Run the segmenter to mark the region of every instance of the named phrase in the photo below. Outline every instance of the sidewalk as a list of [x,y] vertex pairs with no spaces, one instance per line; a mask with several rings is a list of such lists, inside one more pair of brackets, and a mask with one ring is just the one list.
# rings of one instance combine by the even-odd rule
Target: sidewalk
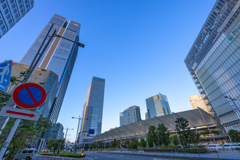
[[223,153],[204,153],[200,154],[196,153],[197,154],[191,153],[178,153],[174,152],[170,153],[158,152],[153,152],[135,151],[123,151],[119,150],[121,151],[98,151],[96,152],[103,153],[121,154],[135,155],[150,156],[156,156],[170,158],[176,158],[193,159],[214,159],[229,160],[233,159],[234,160],[240,160],[240,153],[236,151]]

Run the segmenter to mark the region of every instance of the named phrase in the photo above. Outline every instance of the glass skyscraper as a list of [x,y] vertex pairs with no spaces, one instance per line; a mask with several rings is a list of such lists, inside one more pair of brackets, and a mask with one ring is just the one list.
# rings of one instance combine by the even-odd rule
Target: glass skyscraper
[[0,38],[10,30],[15,24],[33,8],[34,4],[34,0],[0,0]]
[[[94,77],[93,77],[88,90],[87,98],[84,108],[82,119],[81,129],[79,134],[80,140],[79,139],[79,144],[84,144],[91,143],[92,138],[93,138],[97,135],[101,135],[102,121],[103,107],[104,97],[105,79]],[[89,132],[89,130],[91,130],[94,132]]]
[[240,121],[239,102],[235,102],[229,99],[225,98],[225,96],[231,97],[233,99],[240,99],[240,28],[240,0],[217,0],[210,13],[201,30],[191,48],[185,60],[185,63],[200,93],[209,101],[209,105],[211,105],[213,110],[226,130],[233,129],[240,130]]
[[158,94],[146,99],[147,110],[148,114],[148,118],[150,118],[166,115],[171,114],[171,112],[167,97],[167,96],[164,95],[159,93],[160,94]]
[[[78,46],[74,43],[63,38],[55,37],[50,43],[47,48],[43,55],[43,56],[39,62],[37,67],[51,70],[58,75],[59,83],[57,93],[55,97],[54,102],[51,107],[49,118],[53,123],[56,123],[61,107],[67,88],[71,75],[77,55],[78,51]],[[37,52],[52,24],[54,24],[52,29],[50,35],[56,30],[56,34],[60,35],[73,41],[78,42],[79,40],[79,34],[80,24],[76,22],[71,20],[67,23],[67,19],[58,15],[56,13],[45,27],[20,62],[22,63],[30,65],[35,56]],[[43,44],[46,45],[47,41]],[[48,36],[47,40],[49,39]]]
[[126,109],[122,112],[120,114],[120,126],[125,125],[136,122],[141,121],[140,107],[139,106],[135,106],[135,105]]

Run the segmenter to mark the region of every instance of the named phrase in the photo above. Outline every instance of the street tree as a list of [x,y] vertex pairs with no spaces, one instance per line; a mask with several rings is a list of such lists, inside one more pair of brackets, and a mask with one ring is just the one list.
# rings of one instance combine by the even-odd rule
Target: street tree
[[200,142],[200,134],[190,130],[190,127],[188,127],[189,123],[188,125],[188,120],[183,118],[184,117],[181,117],[177,118],[175,122],[176,124],[176,130],[177,130],[179,135],[179,139],[182,145],[188,146],[192,143],[196,144]]
[[167,147],[170,142],[170,133],[168,132],[168,128],[162,123],[160,124],[159,124],[156,130],[157,134],[157,138],[159,146],[161,146],[163,144]]
[[157,135],[156,128],[155,126],[149,126],[148,135],[147,137],[148,141],[149,147],[155,147],[157,139]]
[[240,133],[240,132],[236,130],[230,129],[228,132],[229,137],[231,138],[232,142],[240,142],[240,135],[239,137]]
[[65,142],[64,144],[65,140],[63,139],[52,139],[54,140],[49,140],[47,143],[47,147],[49,150],[53,149],[53,152],[54,154],[57,149],[59,154],[59,150],[60,151],[64,149]]
[[141,138],[140,142],[140,146],[144,148],[147,146],[147,143],[144,138]]
[[179,140],[177,135],[172,135],[174,136],[170,136],[170,140],[172,144],[177,145],[179,144]]

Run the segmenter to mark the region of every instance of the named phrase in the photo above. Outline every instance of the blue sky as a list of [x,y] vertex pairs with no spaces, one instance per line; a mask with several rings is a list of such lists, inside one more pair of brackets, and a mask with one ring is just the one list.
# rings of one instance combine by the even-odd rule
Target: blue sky
[[81,23],[80,36],[80,41],[86,45],[85,48],[79,48],[78,55],[60,114],[58,121],[66,127],[75,129],[69,132],[68,139],[74,141],[76,136],[77,120],[71,119],[72,116],[82,116],[83,106],[87,96],[88,87],[93,76],[95,76],[106,79],[102,131],[103,132],[115,127],[119,127],[119,113],[125,109],[133,105],[140,106],[142,119],[145,119],[146,106],[145,99],[150,97],[158,93],[162,93],[168,97],[169,102],[172,112],[177,112],[191,109],[191,105],[188,97],[199,94],[183,62],[216,0],[116,0],[39,0],[35,0],[35,7],[24,17],[5,35],[0,40],[1,55],[0,62],[9,59],[19,62],[44,27],[55,13],[74,21]]

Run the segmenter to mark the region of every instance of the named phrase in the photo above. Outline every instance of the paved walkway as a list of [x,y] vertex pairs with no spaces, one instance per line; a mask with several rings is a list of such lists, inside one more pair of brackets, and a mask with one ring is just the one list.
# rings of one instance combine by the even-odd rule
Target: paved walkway
[[125,154],[142,155],[147,155],[164,157],[181,158],[193,158],[210,159],[221,159],[232,160],[230,159],[236,160],[240,160],[240,153],[237,151],[228,152],[220,153],[204,153],[200,154],[186,153],[178,153],[174,152],[170,153],[150,152],[136,151],[99,151],[99,153],[104,153],[121,154]]

